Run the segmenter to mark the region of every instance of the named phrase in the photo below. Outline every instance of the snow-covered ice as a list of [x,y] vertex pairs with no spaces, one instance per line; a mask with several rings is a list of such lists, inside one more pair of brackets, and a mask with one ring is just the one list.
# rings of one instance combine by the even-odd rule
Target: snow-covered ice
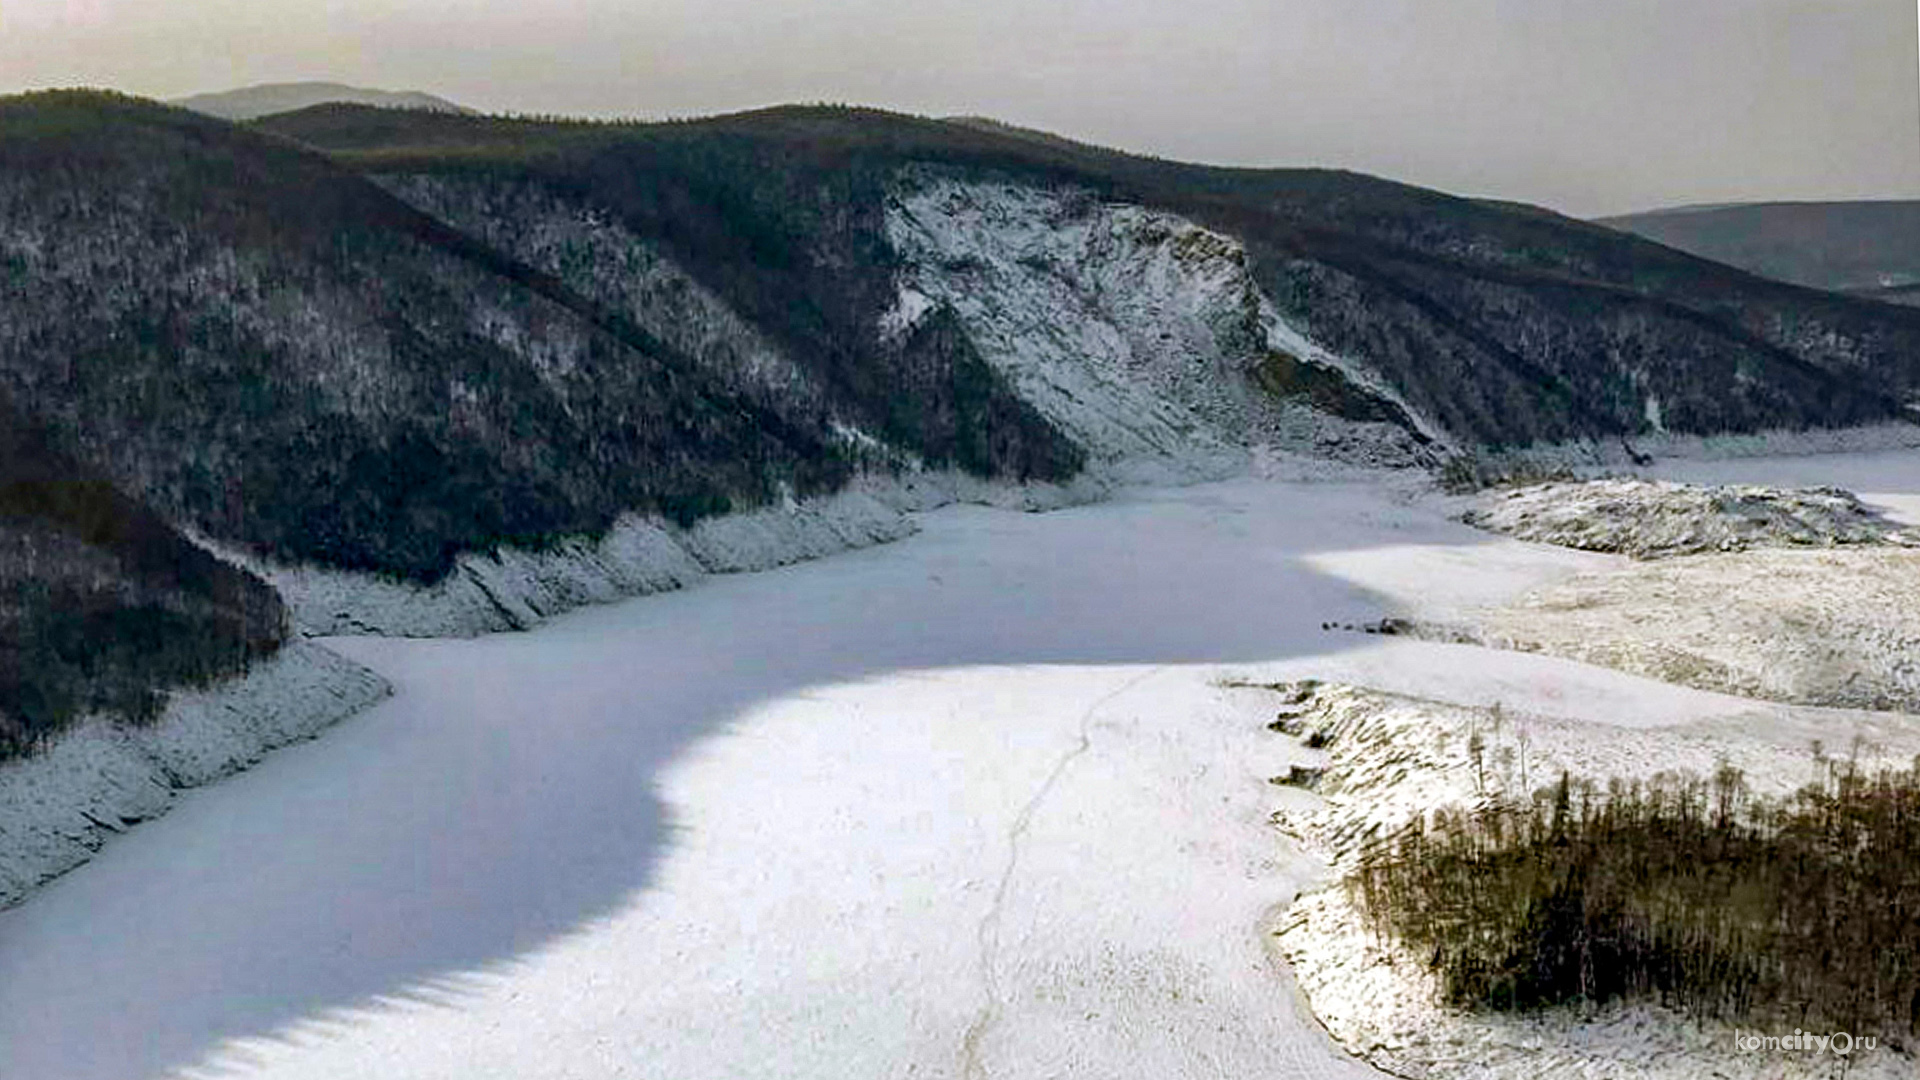
[[1485,493],[1463,518],[1469,524],[1518,538],[1594,551],[1625,553],[1639,560],[1766,547],[1834,547],[1846,545],[1920,546],[1920,535],[1903,529],[1840,487],[1782,488],[1759,485],[1701,485],[1612,477],[1592,480],[1551,482]]
[[397,696],[240,776],[200,791],[0,918],[0,1076],[56,1080],[159,1077],[1186,1076],[1375,1076],[1325,1036],[1262,941],[1275,913],[1324,869],[1267,824],[1287,800],[1311,797],[1266,782],[1309,753],[1268,731],[1268,697],[1223,682],[1314,677],[1578,722],[1699,723],[1762,711],[1815,731],[1827,713],[1718,697],[1550,657],[1322,631],[1321,623],[1377,619],[1405,593],[1481,605],[1614,557],[1498,540],[1446,518],[1451,506],[1382,481],[1277,482],[1239,480],[1033,515],[959,505],[919,515],[920,532],[896,543],[569,614],[528,633],[459,640],[338,639],[326,643],[389,678]]

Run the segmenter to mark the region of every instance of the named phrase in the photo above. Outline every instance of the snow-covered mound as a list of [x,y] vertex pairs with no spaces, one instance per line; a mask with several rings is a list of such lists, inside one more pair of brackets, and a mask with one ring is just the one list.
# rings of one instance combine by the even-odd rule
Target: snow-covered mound
[[209,783],[253,764],[268,751],[310,737],[390,693],[387,683],[374,673],[312,642],[293,642],[244,676],[206,690],[174,692],[159,720],[133,729],[95,717],[69,730],[36,756],[0,764],[0,908],[19,902],[35,886],[88,860],[113,833],[166,812],[176,791]]
[[[1340,868],[1350,864],[1364,844],[1434,810],[1523,793],[1567,771],[1592,778],[1645,778],[1669,769],[1708,775],[1724,761],[1741,769],[1756,792],[1780,794],[1814,778],[1814,761],[1790,733],[1762,722],[1663,728],[1626,728],[1456,705],[1351,686],[1307,683],[1280,686],[1284,705],[1277,726],[1325,753],[1313,786],[1319,805],[1281,810],[1273,820]],[[1372,934],[1344,889],[1337,884],[1298,899],[1282,917],[1271,938],[1328,1031],[1351,1052],[1390,1074],[1436,1080],[1501,1080],[1566,1075],[1675,1080],[1829,1076],[1837,1059],[1822,1054],[1737,1053],[1737,1026],[1689,1017],[1653,1004],[1615,1004],[1582,1015],[1566,1009],[1527,1016],[1462,1012],[1438,1006],[1435,982],[1420,958]],[[1914,1058],[1881,1049],[1851,1055],[1852,1077],[1911,1077]],[[1916,749],[1910,724],[1879,748],[1887,758],[1898,759]]]
[[918,530],[911,512],[962,501],[1027,509],[1043,509],[1090,501],[1105,492],[1110,481],[1090,474],[1071,485],[999,483],[948,472],[908,472],[896,477],[870,477],[837,494],[704,519],[685,529],[654,517],[624,516],[601,539],[568,538],[540,551],[512,548],[462,555],[447,578],[427,587],[366,574],[316,567],[273,564],[222,551],[277,587],[299,627],[311,634],[374,634],[415,637],[462,636],[529,628],[572,608],[688,587],[710,575],[762,570],[900,539]]
[[1101,463],[1137,458],[1204,459],[1234,455],[1249,445],[1264,444],[1371,464],[1405,464],[1426,461],[1440,432],[1418,419],[1379,374],[1319,347],[1279,316],[1250,275],[1247,253],[1239,241],[1163,211],[1102,201],[1090,192],[963,180],[923,172],[907,176],[887,204],[886,235],[903,262],[896,305],[881,320],[882,336],[901,337],[936,310],[954,311],[975,348],[1011,381],[1017,391]]
[[1920,545],[1920,538],[1887,521],[1849,492],[1838,488],[1791,489],[1748,485],[1702,486],[1624,478],[1548,483],[1486,494],[1463,518],[1466,523],[1517,538],[1594,551],[1623,553],[1640,560],[1713,551],[1737,551],[1755,547],[1867,545],[1873,544]]
[[1768,549],[1674,559],[1579,575],[1536,590],[1481,617],[1475,636],[1486,644],[1566,657],[1701,689],[1797,704],[1920,712],[1920,551],[1891,548],[1815,550]]

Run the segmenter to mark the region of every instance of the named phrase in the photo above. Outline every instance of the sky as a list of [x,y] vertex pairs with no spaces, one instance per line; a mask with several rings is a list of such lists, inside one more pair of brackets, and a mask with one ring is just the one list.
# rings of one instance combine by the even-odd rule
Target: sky
[[794,101],[854,102],[932,115],[985,115],[1127,149],[1216,164],[1347,167],[1467,195],[1517,198],[1582,216],[1729,200],[1920,197],[1920,0],[686,0],[0,0],[0,92],[65,85],[100,85],[163,98],[262,82],[319,79],[390,89],[421,89],[487,110],[655,117],[696,115]]

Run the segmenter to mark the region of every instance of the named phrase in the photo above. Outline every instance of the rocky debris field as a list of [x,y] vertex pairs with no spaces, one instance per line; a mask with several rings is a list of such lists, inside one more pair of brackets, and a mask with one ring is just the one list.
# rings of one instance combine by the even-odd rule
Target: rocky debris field
[[1902,529],[1841,487],[1702,486],[1627,478],[1543,484],[1486,495],[1462,517],[1468,524],[1525,540],[1628,556],[1633,560],[1540,585],[1512,600],[1447,624],[1395,617],[1358,629],[1554,655],[1708,691],[1790,704],[1920,713],[1920,531]]
[[1820,551],[1756,550],[1721,556],[1697,556],[1580,575],[1534,591],[1481,617],[1476,636],[1483,644],[1561,656],[1695,688],[1793,704],[1920,712],[1920,551],[1865,549]]
[[1627,478],[1610,478],[1540,484],[1486,494],[1462,518],[1467,524],[1520,539],[1600,552],[1618,553],[1645,560],[1700,553],[1738,551],[1762,547],[1832,547],[1858,545],[1920,546],[1920,537],[1885,519],[1847,490],[1831,487],[1794,489],[1751,485],[1702,486]]

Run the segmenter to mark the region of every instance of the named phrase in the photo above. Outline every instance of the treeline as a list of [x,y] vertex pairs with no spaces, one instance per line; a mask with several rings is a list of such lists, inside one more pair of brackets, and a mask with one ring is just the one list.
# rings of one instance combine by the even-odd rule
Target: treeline
[[1713,778],[1667,774],[1647,782],[1612,781],[1604,788],[1566,776],[1526,801],[1447,812],[1384,840],[1365,853],[1346,883],[1373,929],[1426,960],[1451,1006],[1508,1011],[1631,1000],[1655,1000],[1707,1018],[1776,1020],[1805,1026],[1891,1035],[1920,1033],[1920,768],[1865,770],[1853,759],[1822,759],[1819,780],[1786,799],[1756,796],[1738,771],[1724,766]]

